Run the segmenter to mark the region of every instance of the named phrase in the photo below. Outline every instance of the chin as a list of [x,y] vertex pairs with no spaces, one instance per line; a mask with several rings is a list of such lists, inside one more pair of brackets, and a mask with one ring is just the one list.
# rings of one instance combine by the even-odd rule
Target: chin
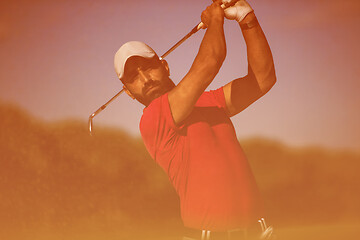
[[166,93],[165,91],[165,93],[159,92],[155,92],[153,93],[149,96],[147,97],[145,101],[149,103],[146,105],[149,105],[152,101]]
[[155,93],[153,94],[148,98],[149,100],[149,102],[151,102],[157,98],[163,95],[164,94],[159,93]]

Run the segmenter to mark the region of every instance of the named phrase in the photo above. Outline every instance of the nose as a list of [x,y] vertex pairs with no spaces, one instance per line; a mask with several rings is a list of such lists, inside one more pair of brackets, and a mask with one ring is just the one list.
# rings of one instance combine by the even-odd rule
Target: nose
[[139,75],[144,82],[145,83],[149,82],[150,80],[151,82],[151,79],[147,73],[145,72],[140,68],[138,68],[138,71]]

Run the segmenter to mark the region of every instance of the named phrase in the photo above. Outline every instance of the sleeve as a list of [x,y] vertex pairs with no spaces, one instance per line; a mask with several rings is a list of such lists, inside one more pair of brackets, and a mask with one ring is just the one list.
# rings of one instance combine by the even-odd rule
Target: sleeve
[[175,124],[171,114],[171,112],[168,100],[168,94],[165,94],[160,97],[152,101],[150,105],[144,109],[143,115],[140,122],[140,131],[145,145],[148,151],[153,159],[158,162],[159,161],[158,157],[176,146],[177,132],[179,129]]
[[227,109],[225,98],[224,94],[223,87],[221,87],[215,90],[211,90],[210,93],[211,93],[213,98],[217,105],[221,108],[229,115],[229,113]]

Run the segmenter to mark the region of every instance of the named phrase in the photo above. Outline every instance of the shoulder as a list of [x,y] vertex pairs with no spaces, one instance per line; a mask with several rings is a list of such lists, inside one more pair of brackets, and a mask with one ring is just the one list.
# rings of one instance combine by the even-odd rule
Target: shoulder
[[199,99],[199,100],[198,104],[215,105],[221,108],[225,108],[226,106],[224,94],[223,89],[223,87],[221,87],[215,90],[212,90],[204,92]]

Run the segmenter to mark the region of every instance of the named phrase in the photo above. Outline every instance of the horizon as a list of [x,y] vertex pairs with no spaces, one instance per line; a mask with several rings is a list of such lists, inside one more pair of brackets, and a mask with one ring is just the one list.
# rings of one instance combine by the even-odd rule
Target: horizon
[[[279,139],[258,135],[254,135],[241,138],[242,137],[238,137],[238,141],[242,144],[251,142],[266,143],[270,143],[276,146],[280,146],[291,149],[296,150],[304,150],[304,151],[312,149],[314,150],[323,151],[334,153],[349,152],[347,153],[358,155],[360,154],[360,149],[346,148],[336,148],[319,145],[315,144],[293,145],[287,142],[283,141]],[[73,125],[76,126],[81,125],[81,128],[85,129],[90,136],[87,119],[73,118],[68,118],[52,120],[47,120],[40,117],[34,115],[26,109],[15,103],[5,102],[0,98],[0,111],[4,108],[10,108],[16,112],[24,115],[31,123],[40,124],[41,126],[50,127],[52,128],[58,126],[69,126]],[[133,134],[126,129],[119,126],[113,126],[105,124],[98,123],[94,123],[92,133],[93,131],[93,136],[96,136],[97,132],[107,131],[111,131],[120,132],[125,134],[129,137],[135,140],[142,141],[141,135]],[[6,119],[6,117],[1,117]]]

